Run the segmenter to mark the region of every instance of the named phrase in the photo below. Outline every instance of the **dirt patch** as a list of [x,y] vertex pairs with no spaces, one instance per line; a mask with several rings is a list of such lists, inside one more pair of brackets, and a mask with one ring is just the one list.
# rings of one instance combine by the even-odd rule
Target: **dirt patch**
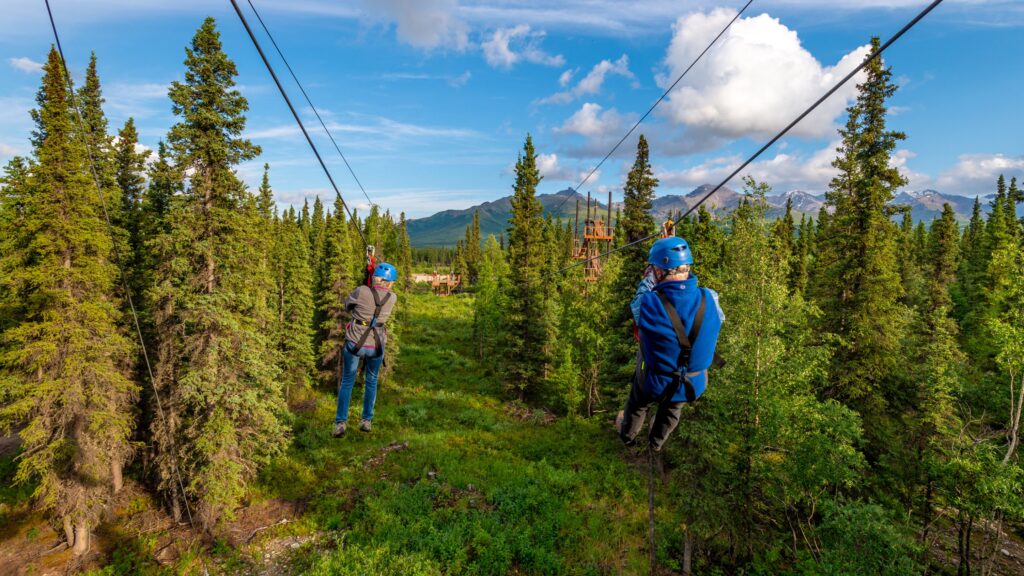
[[276,499],[259,502],[236,511],[234,520],[227,526],[224,536],[226,541],[232,546],[240,546],[248,544],[254,540],[262,533],[295,521],[306,510],[306,503],[301,501],[297,502]]
[[[996,526],[974,525],[971,538],[972,544],[972,552],[971,566],[972,572],[983,573],[983,567],[991,566],[991,576],[1018,576],[1024,573],[1024,538],[1011,527],[1004,527],[997,532]],[[955,524],[946,521],[934,536],[929,548],[929,554],[933,562],[942,566],[957,567],[960,562],[957,545],[958,533]]]
[[315,411],[317,403],[316,398],[310,398],[310,399],[298,401],[289,405],[290,411],[297,413],[311,413]]
[[5,457],[15,453],[21,444],[21,438],[16,434],[12,436],[0,437],[0,457]]
[[557,416],[552,412],[545,408],[531,408],[522,404],[516,403],[508,405],[507,414],[514,419],[539,425],[549,425],[557,420]]
[[382,448],[379,455],[369,459],[366,463],[366,466],[370,468],[376,468],[383,464],[388,454],[404,450],[409,448],[409,442],[393,442],[383,448]]
[[21,575],[53,575],[65,573],[67,567],[73,564],[72,553],[64,546],[63,537],[59,535],[38,515],[28,515],[17,520],[17,528],[0,541],[0,574]]

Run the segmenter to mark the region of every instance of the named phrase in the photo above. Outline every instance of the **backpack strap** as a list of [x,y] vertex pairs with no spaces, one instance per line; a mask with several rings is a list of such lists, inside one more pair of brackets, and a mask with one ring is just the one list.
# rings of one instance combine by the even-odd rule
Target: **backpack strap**
[[375,334],[376,348],[376,354],[380,355],[382,351],[381,337],[378,331],[379,327],[377,323],[379,315],[384,305],[392,295],[390,291],[386,293],[382,300],[378,294],[375,288],[369,288],[375,304],[375,309],[371,321],[367,324],[363,324],[367,327],[357,344],[357,349],[361,349],[367,340],[371,332]]

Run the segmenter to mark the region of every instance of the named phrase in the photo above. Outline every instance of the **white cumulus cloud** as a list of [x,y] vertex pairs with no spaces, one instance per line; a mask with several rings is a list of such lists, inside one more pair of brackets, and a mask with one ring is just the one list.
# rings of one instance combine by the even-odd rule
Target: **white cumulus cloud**
[[17,58],[9,58],[8,61],[12,67],[22,72],[29,73],[42,73],[43,64],[35,61],[27,57],[19,57]]
[[953,167],[941,172],[935,181],[935,188],[941,192],[971,196],[995,193],[995,184],[999,175],[1004,175],[1007,180],[1013,177],[1017,178],[1019,182],[1024,182],[1024,156],[1013,156],[1002,154],[964,154],[959,156],[958,161]]
[[[835,157],[836,141],[821,149],[808,154],[780,152],[773,157],[755,162],[731,180],[728,185],[734,188],[741,186],[742,178],[749,175],[760,181],[767,182],[777,192],[799,189],[812,192],[823,192],[837,171],[830,164]],[[724,156],[710,159],[692,167],[677,171],[656,171],[656,175],[664,186],[688,189],[704,184],[718,184],[744,160],[738,156]]]
[[[672,121],[705,134],[728,137],[758,136],[776,132],[787,124],[862,61],[869,50],[869,46],[861,46],[843,57],[833,66],[824,65],[802,46],[797,33],[766,14],[739,19],[672,92],[660,112]],[[673,27],[674,33],[665,58],[666,73],[659,78],[659,84],[666,87],[674,81],[735,15],[735,10],[717,9],[708,13],[694,13],[679,18]],[[856,83],[864,79],[859,74],[792,130],[792,134],[816,137],[826,136],[834,131],[836,120],[856,93]]]
[[[539,154],[536,160],[539,173],[548,181],[556,180],[569,182],[574,185],[585,177],[587,173],[564,166],[556,153],[550,154]],[[590,177],[589,182],[595,182],[599,180],[601,171],[597,171]]]
[[624,117],[614,109],[604,110],[598,103],[584,103],[582,107],[564,122],[562,126],[555,128],[554,132],[560,134],[573,134],[591,138],[601,139],[620,133],[624,125]]
[[[580,79],[578,83],[569,90],[561,91],[539,100],[538,104],[562,104],[570,102],[583,96],[597,94],[603,85],[608,75],[616,75],[635,80],[635,75],[630,71],[628,55],[624,54],[616,61],[603,60],[594,66],[587,75]],[[563,87],[568,85],[575,70],[564,72],[560,78],[560,83]]]
[[511,28],[500,28],[493,31],[490,38],[482,43],[485,60],[492,67],[508,69],[520,61],[549,66],[561,66],[565,64],[565,58],[561,55],[551,55],[542,50],[539,45],[546,34],[542,31],[533,31],[529,25],[522,24]]

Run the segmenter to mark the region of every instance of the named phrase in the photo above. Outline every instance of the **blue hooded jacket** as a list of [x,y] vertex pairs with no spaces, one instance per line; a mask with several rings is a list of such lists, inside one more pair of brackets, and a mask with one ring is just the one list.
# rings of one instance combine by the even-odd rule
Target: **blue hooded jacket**
[[[711,366],[721,326],[725,319],[715,291],[708,288],[699,287],[696,276],[691,275],[687,280],[663,282],[653,286],[647,281],[641,283],[631,306],[639,333],[646,377],[644,384],[644,393],[657,398],[672,381],[671,372],[676,370],[680,352],[680,346],[670,319],[656,292],[664,293],[677,309],[688,335],[694,321],[700,300],[700,291],[704,291],[705,303],[705,312],[700,332],[692,346],[689,366],[679,368],[689,372],[701,372],[691,379],[697,398],[703,393],[707,384],[705,370]],[[680,386],[672,400],[677,402],[686,401],[684,386]]]

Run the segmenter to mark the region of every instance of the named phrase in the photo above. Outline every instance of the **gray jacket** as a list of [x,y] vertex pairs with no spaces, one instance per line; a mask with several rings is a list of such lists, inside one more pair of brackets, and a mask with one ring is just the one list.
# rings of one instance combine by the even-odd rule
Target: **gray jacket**
[[[346,301],[346,308],[352,316],[352,320],[346,327],[346,340],[357,344],[362,338],[365,331],[372,330],[363,345],[363,347],[375,347],[379,345],[382,349],[386,345],[387,337],[386,323],[397,301],[397,296],[388,290],[372,288],[362,285],[352,291]],[[371,330],[368,325],[371,321],[376,307],[373,295],[374,289],[383,304],[376,323],[376,329]]]

